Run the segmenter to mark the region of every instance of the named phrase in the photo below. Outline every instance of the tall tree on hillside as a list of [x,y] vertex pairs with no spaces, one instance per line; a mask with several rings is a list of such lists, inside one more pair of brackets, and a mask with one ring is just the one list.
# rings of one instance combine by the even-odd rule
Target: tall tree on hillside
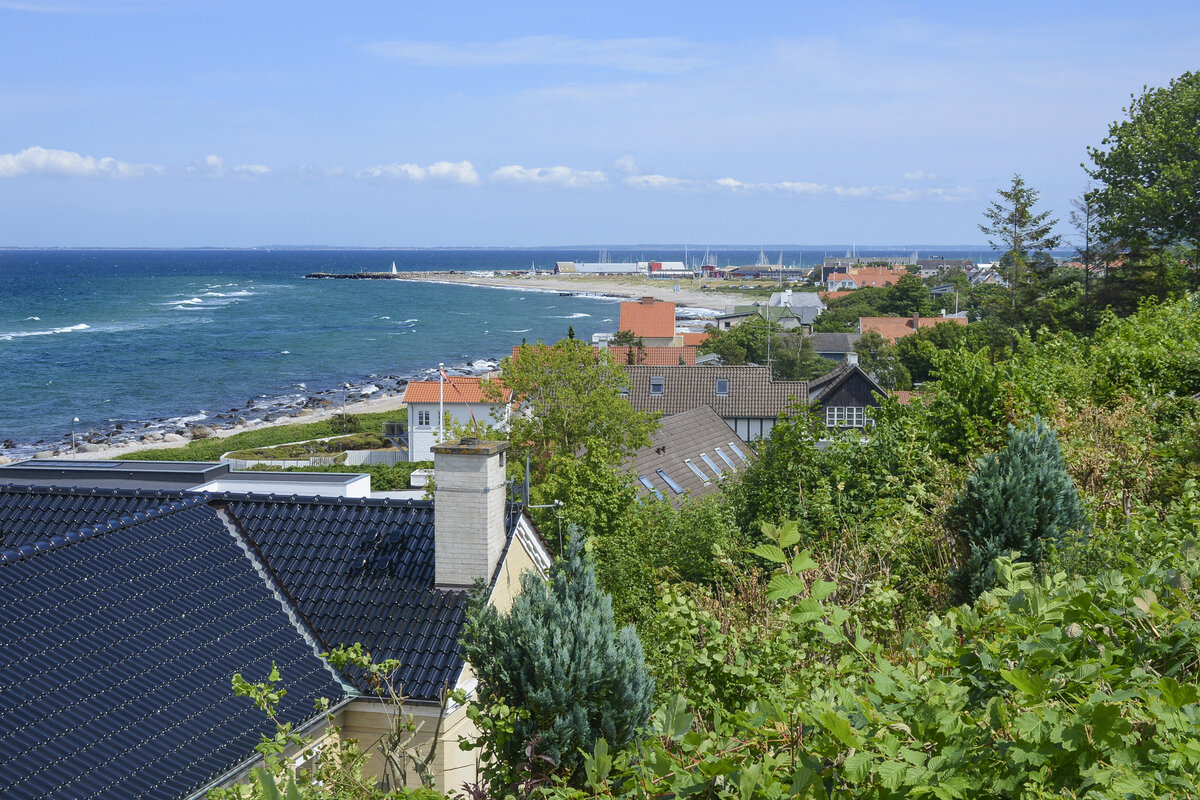
[[931,313],[933,306],[932,296],[929,288],[916,274],[904,274],[896,284],[888,288],[886,296],[881,306],[881,310],[888,315],[910,316],[916,313],[925,314]]
[[1112,123],[1100,147],[1087,149],[1094,166],[1087,171],[1100,186],[1088,193],[1090,201],[1095,202],[1105,236],[1132,250],[1159,252],[1175,246],[1184,250],[1184,258],[1194,265],[1200,260],[1200,72],[1186,72],[1164,88],[1145,88],[1141,97],[1133,96],[1126,112],[1128,119]]
[[1100,221],[1098,205],[1089,191],[1071,200],[1072,210],[1069,215],[1070,222],[1076,233],[1077,244],[1076,249],[1084,269],[1083,321],[1085,330],[1089,332],[1093,329],[1091,310],[1092,306],[1091,286],[1093,273],[1098,262],[1105,264],[1105,273],[1107,273],[1107,262],[1098,258],[1098,252],[1101,248]]
[[1050,218],[1050,211],[1035,213],[1034,208],[1040,196],[1039,191],[1027,186],[1021,174],[1014,174],[1010,188],[997,190],[1000,200],[992,202],[984,212],[985,222],[978,227],[988,237],[990,246],[1011,258],[1011,267],[1009,271],[1010,291],[1010,325],[1016,329],[1018,321],[1018,296],[1022,291],[1022,281],[1027,279],[1023,273],[1032,252],[1051,250],[1059,245],[1060,237],[1052,232],[1058,220]]

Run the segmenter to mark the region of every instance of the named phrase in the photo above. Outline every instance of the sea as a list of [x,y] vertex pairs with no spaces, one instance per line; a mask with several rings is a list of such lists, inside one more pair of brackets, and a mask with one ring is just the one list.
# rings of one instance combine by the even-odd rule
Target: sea
[[[434,379],[439,362],[460,375],[487,371],[521,342],[553,342],[569,334],[589,342],[594,332],[615,331],[619,311],[614,298],[414,281],[305,279],[312,272],[406,271],[475,271],[549,269],[559,260],[598,261],[598,249],[400,249],[396,250],[259,248],[146,250],[0,249],[0,454],[13,458],[69,447],[73,431],[80,441],[125,442],[151,432],[172,432],[192,423],[223,426],[289,413],[323,399],[339,403],[398,392],[410,379]],[[605,248],[608,260],[685,260],[683,248]],[[768,252],[771,262],[812,265],[830,250],[795,248]],[[720,264],[755,263],[760,249],[712,251]],[[951,258],[972,255],[966,249],[921,249]]]

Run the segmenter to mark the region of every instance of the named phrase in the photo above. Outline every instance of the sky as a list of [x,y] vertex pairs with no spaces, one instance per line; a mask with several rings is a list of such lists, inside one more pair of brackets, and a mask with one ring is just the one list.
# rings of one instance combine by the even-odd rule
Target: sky
[[775,2],[437,3],[243,0],[0,0],[0,247],[154,247],[304,245],[396,247],[662,244],[977,245],[987,240],[977,229],[985,206],[1016,172],[1042,193],[1042,205],[1063,219],[1089,179],[1082,165],[1135,94],[1200,66],[1200,4],[1193,2]]

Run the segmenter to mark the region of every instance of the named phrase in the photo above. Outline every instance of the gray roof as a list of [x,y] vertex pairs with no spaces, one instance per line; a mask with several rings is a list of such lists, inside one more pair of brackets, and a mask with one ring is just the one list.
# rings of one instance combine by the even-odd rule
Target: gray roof
[[823,402],[822,398],[829,398],[841,384],[855,374],[859,375],[868,382],[873,392],[887,397],[887,392],[880,387],[876,381],[857,364],[852,364],[847,361],[842,361],[830,372],[809,382],[808,393],[808,400],[815,405]]
[[[638,488],[650,492],[641,480],[648,481],[661,498],[678,505],[684,495],[675,492],[657,470],[661,470],[689,496],[700,496],[716,490],[724,476],[744,469],[748,463],[738,452],[750,457],[752,450],[711,407],[703,406],[693,410],[664,418],[650,445],[634,453],[631,469],[639,478]],[[688,465],[689,460],[706,478],[699,476]],[[732,468],[726,460],[734,462]]]
[[817,353],[846,353],[853,352],[855,343],[862,337],[860,333],[813,333],[807,336]]
[[[803,381],[772,381],[766,366],[738,365],[655,366],[625,365],[625,369],[633,384],[628,398],[635,408],[645,411],[660,411],[666,417],[706,406],[712,407],[722,418],[775,418],[796,403],[807,403],[807,383]],[[662,394],[650,394],[651,377],[664,379]],[[723,379],[729,382],[728,395],[717,395],[716,382]]]

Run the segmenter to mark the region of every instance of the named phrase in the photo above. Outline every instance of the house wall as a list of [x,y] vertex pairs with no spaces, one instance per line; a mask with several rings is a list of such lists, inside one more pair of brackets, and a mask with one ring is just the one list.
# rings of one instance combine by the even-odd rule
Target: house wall
[[[432,446],[437,443],[437,432],[439,403],[408,403],[410,461],[425,461],[433,459]],[[485,403],[471,403],[451,402],[448,396],[443,409],[456,425],[471,425],[471,412],[480,426],[498,424],[492,413],[493,408],[502,409],[502,406]],[[418,425],[419,411],[429,411],[429,425]],[[449,395],[453,393],[447,389]]]
[[818,409],[827,406],[869,406],[878,408],[880,403],[874,396],[874,391],[869,382],[860,375],[856,374],[848,378],[829,396],[822,396],[817,404]]
[[776,422],[776,418],[769,418],[725,417],[725,421],[745,442],[753,442],[757,439],[766,438],[770,433]]

